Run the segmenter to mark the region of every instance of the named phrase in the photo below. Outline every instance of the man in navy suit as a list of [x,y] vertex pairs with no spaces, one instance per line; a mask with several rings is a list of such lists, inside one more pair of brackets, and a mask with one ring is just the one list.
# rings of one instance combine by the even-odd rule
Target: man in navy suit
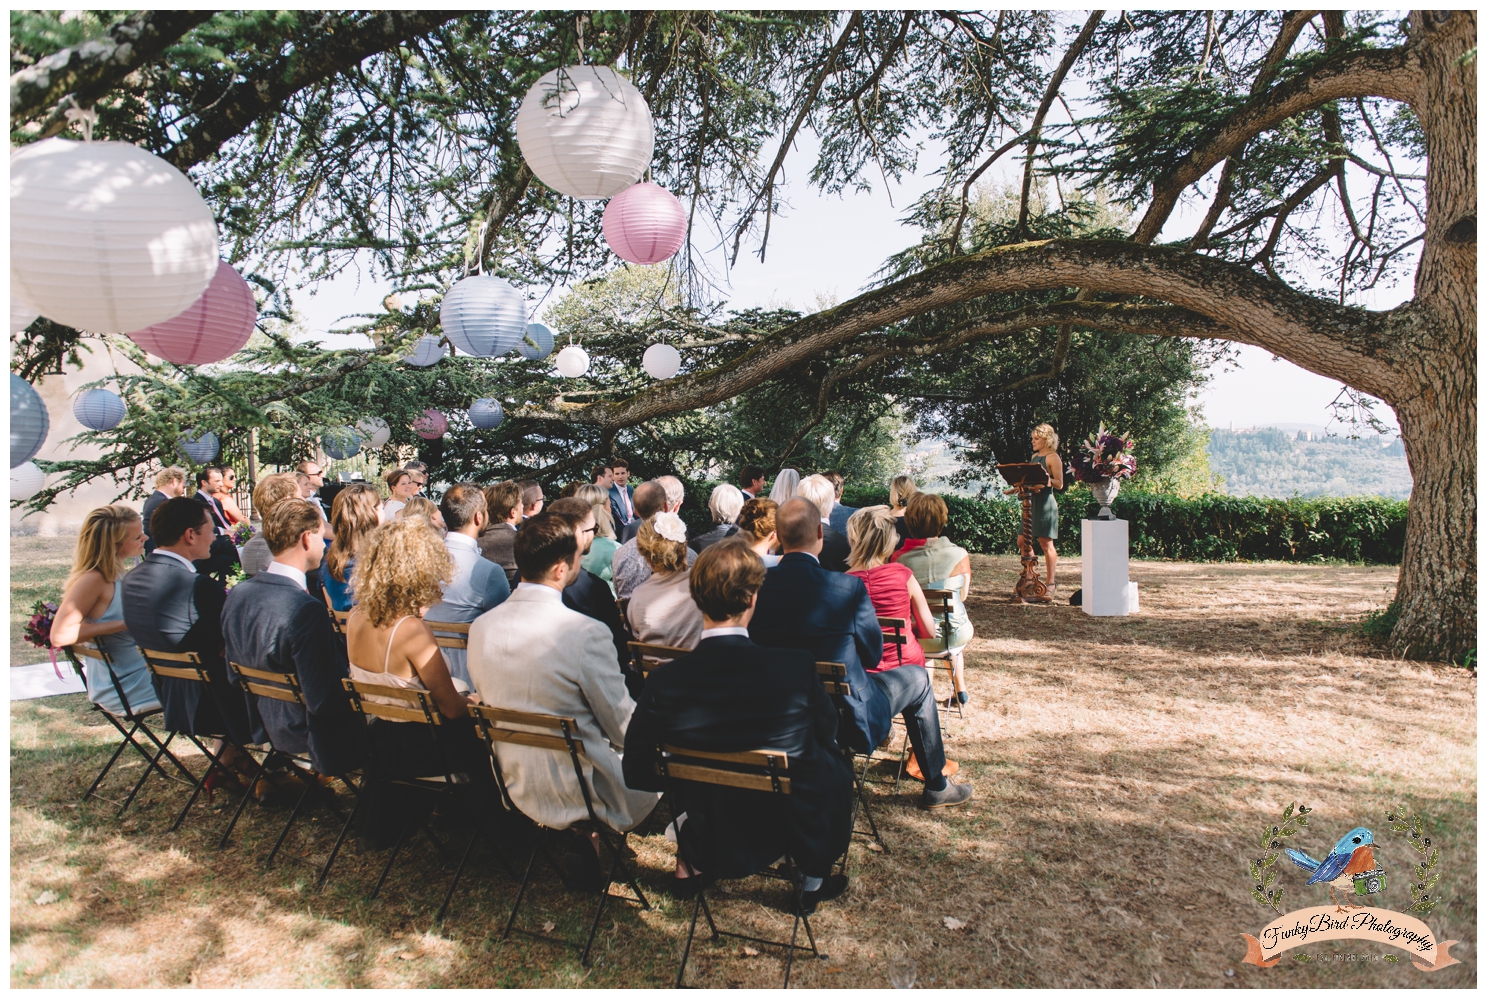
[[215,576],[225,582],[225,576],[240,562],[236,547],[228,533],[229,529],[224,508],[213,494],[221,487],[222,473],[218,466],[206,466],[197,473],[197,490],[193,499],[205,507],[211,518],[215,535],[207,555],[197,560],[196,568],[199,572]]
[[867,753],[884,741],[895,714],[902,714],[912,746],[927,778],[922,804],[930,810],[962,804],[973,795],[969,784],[948,783],[943,774],[945,760],[935,699],[927,671],[916,664],[881,669],[883,636],[865,585],[857,576],[825,570],[818,561],[823,535],[820,508],[808,498],[794,497],[778,508],[775,526],[785,554],[778,565],[767,572],[750,627],[751,638],[761,646],[809,649],[816,661],[844,663],[851,693],[845,700],[851,726],[838,740],[858,753]]
[[838,713],[816,672],[814,656],[802,649],[762,648],[749,639],[748,627],[765,573],[762,561],[743,543],[725,541],[705,548],[690,571],[690,591],[705,620],[697,650],[651,672],[627,729],[623,767],[626,784],[636,790],[666,790],[665,781],[654,772],[660,743],[709,752],[735,752],[767,748],[785,751],[792,793],[783,798],[756,791],[686,783],[678,789],[680,820],[676,894],[689,898],[703,878],[736,878],[756,873],[787,852],[802,875],[806,910],[845,891],[848,878],[830,871],[851,840],[853,780],[850,766],[837,747]]
[[636,518],[633,495],[635,490],[628,485],[629,473],[628,463],[623,459],[616,459],[610,463],[612,478],[612,484],[609,489],[611,510],[617,530]]
[[308,712],[295,703],[255,696],[256,706],[273,746],[286,753],[309,754],[316,772],[337,777],[359,767],[365,740],[365,723],[351,708],[340,681],[349,675],[344,645],[335,634],[324,604],[307,592],[306,574],[318,570],[324,551],[320,512],[312,500],[286,499],[273,506],[263,525],[263,534],[275,559],[266,569],[232,588],[222,612],[222,627],[229,662],[256,669],[297,675]]
[[172,498],[183,496],[185,492],[187,479],[185,470],[174,465],[163,469],[156,477],[156,490],[145,501],[142,512],[142,520],[146,537],[145,554],[153,552],[156,546],[150,534],[150,523],[154,512],[163,503]]

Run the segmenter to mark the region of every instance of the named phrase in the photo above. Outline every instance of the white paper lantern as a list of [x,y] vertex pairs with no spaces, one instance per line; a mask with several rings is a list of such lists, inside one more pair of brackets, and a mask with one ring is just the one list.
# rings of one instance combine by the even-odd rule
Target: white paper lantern
[[556,367],[561,375],[572,378],[582,376],[587,372],[590,362],[589,355],[580,346],[571,345],[561,349],[556,358]]
[[651,162],[654,144],[654,124],[642,93],[609,66],[571,66],[551,71],[539,79],[525,96],[516,119],[516,133],[523,156],[534,174],[548,187],[578,200],[600,200],[614,196],[640,179]]
[[522,341],[518,343],[516,348],[522,357],[531,360],[542,360],[552,353],[555,343],[555,337],[553,331],[543,323],[529,323]]
[[364,446],[371,450],[377,450],[383,447],[390,438],[390,428],[387,422],[379,417],[369,417],[358,421],[354,428],[362,435]]
[[351,458],[361,450],[362,440],[358,433],[350,427],[344,426],[328,432],[322,436],[321,445],[327,456],[334,460],[343,460]]
[[10,267],[14,292],[52,321],[96,333],[129,333],[169,319],[188,309],[205,291],[218,269],[218,234],[212,213],[188,177],[163,159],[125,142],[77,142],[53,137],[21,148],[11,159]]
[[197,464],[206,464],[216,459],[220,451],[220,441],[216,434],[210,431],[199,434],[189,431],[178,439],[177,446],[181,454]]
[[11,424],[10,451],[10,464],[12,468],[30,460],[39,452],[49,432],[49,415],[39,395],[31,385],[13,372],[10,377]]
[[488,275],[475,275],[460,280],[447,292],[441,303],[440,320],[445,335],[456,347],[474,356],[495,357],[507,352],[522,342],[527,326],[526,303],[520,291],[503,279]]
[[11,313],[10,326],[12,335],[21,333],[39,317],[39,312],[16,297],[11,296]]
[[477,428],[487,430],[494,429],[500,425],[504,418],[503,408],[497,400],[488,398],[483,398],[475,401],[469,409],[467,414],[472,424]]
[[94,388],[81,393],[74,402],[73,411],[76,418],[84,427],[96,431],[105,431],[117,427],[122,421],[126,413],[126,406],[122,398],[110,390]]
[[659,380],[670,379],[680,370],[681,356],[677,349],[667,344],[657,343],[648,347],[643,356],[642,364],[645,371],[652,377]]
[[42,489],[45,483],[45,473],[33,463],[28,461],[12,468],[10,472],[10,497],[12,501],[21,501],[29,499]]
[[409,354],[403,356],[403,361],[411,366],[420,367],[428,367],[438,363],[448,352],[448,348],[439,336],[427,335],[418,340]]

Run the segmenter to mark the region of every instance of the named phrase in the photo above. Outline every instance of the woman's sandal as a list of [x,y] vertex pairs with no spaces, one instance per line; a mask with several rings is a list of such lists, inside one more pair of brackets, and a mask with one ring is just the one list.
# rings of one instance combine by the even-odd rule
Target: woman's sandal
[[220,766],[213,766],[203,783],[202,788],[206,792],[208,804],[212,802],[214,791],[220,789],[233,793],[244,791],[244,786],[234,773]]

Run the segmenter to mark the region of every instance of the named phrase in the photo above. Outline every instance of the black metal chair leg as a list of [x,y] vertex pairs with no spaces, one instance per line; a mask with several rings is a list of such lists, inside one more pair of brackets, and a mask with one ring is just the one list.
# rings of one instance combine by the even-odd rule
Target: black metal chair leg
[[[508,939],[512,931],[522,901],[538,854],[539,844],[534,842],[524,874],[520,884],[517,896],[502,935],[503,940]],[[541,834],[533,832],[537,837]]]
[[222,767],[217,755],[213,754],[192,735],[188,735],[188,739],[200,749],[209,761],[207,768],[201,777],[196,780],[191,795],[169,830],[173,832],[179,829],[190,809],[194,804],[202,789],[207,778],[213,771],[214,767]]
[[398,853],[405,839],[413,817],[411,812],[406,819],[384,867],[374,888],[367,898],[371,900],[376,898],[392,867]]
[[[244,753],[257,769],[257,774],[248,780],[237,808],[218,842],[217,849],[224,849],[249,799],[253,794],[253,787],[259,779],[265,779],[268,771],[264,765],[259,763],[251,754],[244,749]],[[274,755],[271,751],[266,758],[265,763],[269,762]]]
[[690,950],[695,934],[698,916],[701,906],[705,889],[701,889],[695,901],[687,937],[684,946],[684,950],[681,964],[674,988],[683,988],[684,975],[689,958]]
[[442,904],[435,917],[435,924],[442,924],[455,891],[472,849],[476,841],[480,836],[479,827],[472,833],[444,897]]
[[599,902],[588,936],[581,954],[580,962],[582,967],[589,968],[589,955],[607,902],[609,898],[609,884],[613,883],[613,869],[611,869],[608,879],[600,893]]
[[[130,733],[126,733],[124,737],[106,764],[99,773],[96,779],[81,800],[86,801],[94,794],[98,787],[107,775],[125,748],[133,743],[129,737]],[[122,727],[115,721],[114,725],[122,731]],[[145,773],[149,774],[149,768],[147,767]]]
[[300,813],[302,807],[309,796],[315,789],[315,784],[312,777],[297,800],[286,823],[266,860],[266,866],[271,868],[275,856]]
[[150,775],[150,768],[147,767],[130,791],[116,813],[116,818],[121,817],[124,812],[132,802]]
[[787,956],[784,979],[783,988],[788,989],[800,923],[802,918],[802,906],[801,893],[796,889],[797,912],[792,929],[792,935],[787,951]]
[[[322,870],[317,880],[317,889],[323,888],[335,859],[346,838],[361,807],[361,800],[359,795],[344,823]],[[346,782],[350,787],[350,781]]]

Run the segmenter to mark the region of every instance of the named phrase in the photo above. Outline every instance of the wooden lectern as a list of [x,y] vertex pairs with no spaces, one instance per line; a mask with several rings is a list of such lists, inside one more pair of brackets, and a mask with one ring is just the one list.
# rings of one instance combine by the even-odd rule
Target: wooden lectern
[[1014,590],[1012,603],[1050,603],[1046,585],[1039,575],[1037,551],[1033,534],[1031,506],[1034,486],[1050,487],[1050,478],[1042,463],[1003,463],[997,467],[1004,480],[1014,489],[1022,504],[1022,528],[1019,538],[1023,570]]

